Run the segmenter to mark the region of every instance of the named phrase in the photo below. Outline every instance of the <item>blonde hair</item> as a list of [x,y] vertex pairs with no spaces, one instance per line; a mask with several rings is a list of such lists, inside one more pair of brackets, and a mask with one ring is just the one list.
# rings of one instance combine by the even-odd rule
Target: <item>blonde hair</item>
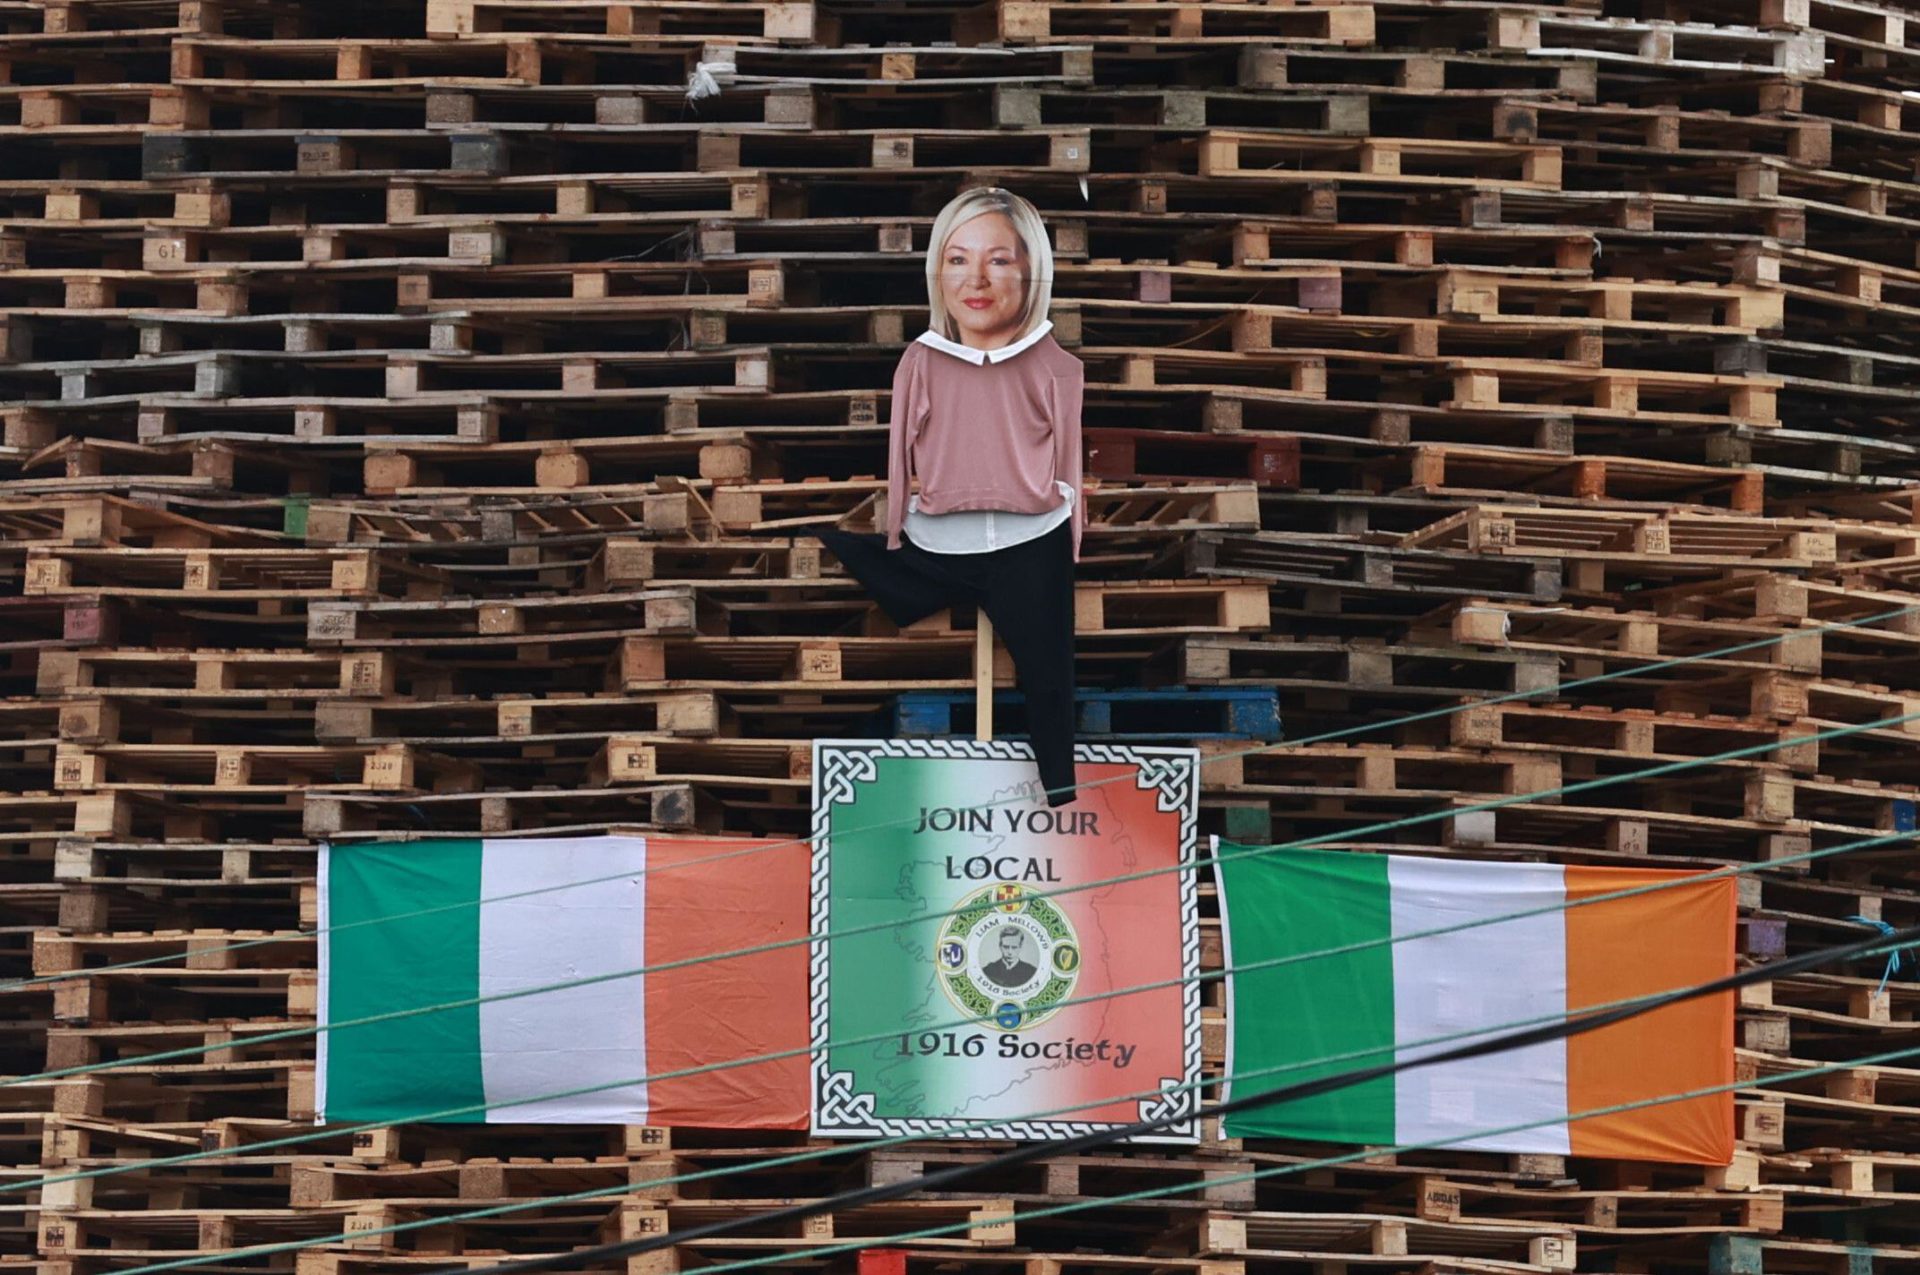
[[960,332],[942,299],[939,277],[948,239],[959,226],[981,215],[1000,213],[1009,219],[1022,245],[1027,269],[1027,287],[1022,312],[1022,322],[1013,340],[1023,339],[1049,317],[1054,266],[1050,238],[1038,210],[1026,199],[1001,187],[978,187],[959,194],[940,211],[933,224],[926,260],[930,329],[949,340],[960,340]]

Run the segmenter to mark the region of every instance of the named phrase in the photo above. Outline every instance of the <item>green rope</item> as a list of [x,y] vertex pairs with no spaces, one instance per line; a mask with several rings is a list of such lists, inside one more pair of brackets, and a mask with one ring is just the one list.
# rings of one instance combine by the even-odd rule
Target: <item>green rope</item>
[[[1669,658],[1528,691],[1520,691],[1290,740],[1284,740],[1202,758],[1200,765],[1302,747],[1451,716],[1469,711],[1629,678],[1779,645],[1792,640],[1865,626],[1920,612],[1919,604],[1848,621],[1807,628],[1697,654]],[[197,950],[195,956],[230,952],[524,898],[620,880],[649,872],[679,870],[812,843],[811,837],[757,843],[733,850],[643,869],[641,873],[625,872],[359,920],[342,926],[320,927]],[[147,968],[186,959],[186,953],[169,954],[0,984],[2,993],[107,973]],[[912,818],[887,821],[841,834],[849,838],[906,826]],[[1010,797],[961,808],[976,810],[1021,803],[1025,797]],[[1123,781],[1125,775],[1074,785],[1078,791]]]
[[[1732,1082],[1507,1126],[1478,1129],[1449,1139],[1365,1149],[1318,1160],[1132,1192],[984,1219],[988,1224],[1054,1216],[1175,1195],[1202,1187],[1210,1188],[1333,1167],[1382,1154],[1444,1148],[1464,1142],[1796,1080],[1897,1060],[1920,1053],[1920,1045],[1903,1049],[1786,1072],[1748,1082]],[[212,1263],[298,1251],[318,1245],[479,1220],[568,1203],[585,1202],[719,1176],[779,1168],[805,1161],[925,1139],[905,1136],[810,1151],[722,1168],[495,1206],[335,1235],[207,1253],[122,1270],[117,1275],[148,1275]],[[981,1218],[885,1237],[871,1237],[832,1247],[805,1250],[808,1257],[820,1257],[937,1236],[983,1224]],[[1323,1065],[1340,1060],[1338,1056],[1194,1082],[1198,1088],[1275,1072]],[[788,1253],[700,1268],[713,1274],[791,1260],[796,1254]],[[1368,1056],[1413,1046],[1390,1045],[1356,1052],[1353,1056]],[[1459,1037],[1484,1035],[1492,1029],[1476,1029]]]
[[[1385,1154],[1445,1149],[1461,1142],[1615,1114],[1797,1080],[1815,1078],[1848,1069],[1885,1064],[1920,1054],[1920,1045],[1849,1060],[1798,1069],[1755,1080],[1708,1086],[1654,1098],[1594,1108],[1560,1117],[1483,1129],[1451,1139],[1407,1143],[1361,1150],[1317,1160],[1135,1191],[1128,1193],[930,1227],[886,1237],[873,1237],[804,1251],[775,1254],[699,1267],[701,1275],[719,1275],[792,1260],[797,1256],[819,1258],[948,1234],[983,1224],[1010,1223],[1162,1198],[1202,1188],[1214,1188],[1335,1167]],[[144,1275],[188,1263],[170,1263],[124,1270],[118,1275]],[[467,1275],[484,1275],[489,1267],[474,1267]]]
[[[1588,905],[1642,895],[1722,877],[1730,877],[1920,838],[1920,830],[1882,835],[1755,864],[1730,865],[1712,871],[1589,896],[1559,905],[1546,905],[1511,914],[1477,919],[1460,925],[1367,940],[1337,947],[1244,963],[1163,982],[1070,998],[1062,1004],[1106,1000],[1254,971],[1406,942]],[[390,1127],[397,1123],[431,1123],[536,1102],[563,1099],[644,1083],[653,1083],[892,1039],[890,1032],[791,1049],[507,1101],[480,1103],[416,1114],[408,1122],[378,1121],[297,1135],[234,1148],[217,1148],[146,1160],[136,1164],[0,1186],[0,1192],[23,1191],[54,1182],[78,1180],[257,1152]],[[967,1018],[923,1030],[960,1029],[977,1025],[978,1019]],[[1002,1118],[986,1123],[987,1127],[1006,1121]]]
[[[508,1105],[573,1096],[634,1083],[625,1080],[511,1103],[489,1103],[413,1117],[405,1122],[378,1123],[324,1130],[232,1148],[217,1148],[0,1185],[0,1191],[28,1191],[55,1184],[146,1171],[223,1156],[260,1152],[312,1141],[345,1136],[398,1124],[432,1123],[456,1115],[477,1113]],[[1106,1105],[1213,1087],[1240,1080],[1373,1057],[1399,1050],[1436,1046],[1504,1030],[1515,1030],[1564,1019],[1571,1011],[1407,1042],[1373,1046],[1315,1059],[1280,1064],[1230,1076],[1209,1078],[1092,1100],[1029,1115],[1025,1119],[1051,1118]],[[844,1153],[850,1146],[844,1145],[758,1161],[724,1170],[707,1170],[649,1182],[548,1197],[546,1202],[565,1203],[624,1193],[635,1189],[697,1181],[718,1174],[753,1171]],[[1651,993],[1577,1010],[1581,1013],[1605,1012],[1657,998],[1661,993]],[[859,1143],[861,1148],[874,1149],[926,1140],[917,1135],[896,1135]],[[1007,1122],[1006,1116],[961,1123],[953,1133],[979,1132]]]
[[[88,1075],[135,1065],[144,1066],[318,1035],[636,977],[876,932],[926,924],[956,915],[956,909],[901,920],[875,922],[839,930],[552,983],[267,1033],[231,1041],[187,1046],[132,1058],[78,1065],[0,1080],[0,1089]],[[1150,868],[1031,894],[1037,900],[1092,890],[1282,850],[1306,848],[1535,801],[1667,775],[1792,746],[1848,736],[1920,719],[1918,711],[1877,721],[1838,728],[1808,736],[1773,741],[1529,793],[1511,794],[1480,803],[1435,811],[1278,845],[1245,847],[1231,853],[1206,856],[1168,867]],[[1403,936],[1388,941],[1399,942],[1540,914],[1535,910],[1508,917],[1483,918],[1424,934]],[[1288,960],[1343,954],[1363,948],[1351,946],[1324,952],[1296,954]],[[1550,912],[1604,898],[1548,907]],[[977,1020],[967,1018],[949,1026],[967,1026]],[[1159,990],[1165,983],[1129,990]]]

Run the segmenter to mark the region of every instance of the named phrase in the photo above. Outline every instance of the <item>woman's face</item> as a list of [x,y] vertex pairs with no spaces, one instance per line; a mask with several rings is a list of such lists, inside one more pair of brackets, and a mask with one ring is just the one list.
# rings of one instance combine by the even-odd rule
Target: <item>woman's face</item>
[[1027,288],[1027,261],[1018,235],[1008,216],[995,212],[972,217],[951,232],[942,257],[939,275],[941,298],[960,331],[963,344],[988,350],[1009,343],[1018,330]]

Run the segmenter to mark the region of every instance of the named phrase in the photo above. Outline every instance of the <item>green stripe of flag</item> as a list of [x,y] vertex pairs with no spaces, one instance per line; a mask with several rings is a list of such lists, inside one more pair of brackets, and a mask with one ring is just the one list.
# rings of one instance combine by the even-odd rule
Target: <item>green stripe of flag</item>
[[[480,907],[468,905],[381,924],[359,924],[372,919],[480,899],[482,841],[463,839],[356,845],[350,854],[329,855],[327,894],[329,943],[326,1021],[336,1022],[471,998],[478,994]],[[423,1112],[484,1103],[478,1006],[470,1005],[326,1034],[325,1059],[328,1110],[351,1110],[359,1120],[409,1119]],[[484,1122],[478,1111],[461,1121]]]
[[[1237,973],[1232,977],[1231,1071],[1242,1073],[1385,1046],[1390,1050],[1370,1057],[1284,1071],[1233,1085],[1229,1096],[1238,1098],[1361,1066],[1391,1062],[1394,1039],[1393,948],[1384,944],[1361,951]],[[1223,911],[1227,913],[1230,968],[1323,949],[1388,938],[1391,932],[1389,861],[1385,855],[1269,852],[1231,857],[1245,848],[1222,841]],[[1372,1144],[1392,1144],[1395,1130],[1395,1089],[1391,1076],[1316,1097],[1228,1116],[1227,1136],[1290,1137]]]

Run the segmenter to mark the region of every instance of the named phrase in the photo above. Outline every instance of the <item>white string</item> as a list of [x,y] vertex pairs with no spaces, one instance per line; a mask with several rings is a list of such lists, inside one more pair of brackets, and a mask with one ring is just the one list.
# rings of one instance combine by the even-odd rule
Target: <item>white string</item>
[[698,61],[686,88],[686,97],[690,102],[711,96],[718,96],[722,91],[718,76],[731,76],[737,71],[737,64],[731,61],[718,61],[710,62]]

